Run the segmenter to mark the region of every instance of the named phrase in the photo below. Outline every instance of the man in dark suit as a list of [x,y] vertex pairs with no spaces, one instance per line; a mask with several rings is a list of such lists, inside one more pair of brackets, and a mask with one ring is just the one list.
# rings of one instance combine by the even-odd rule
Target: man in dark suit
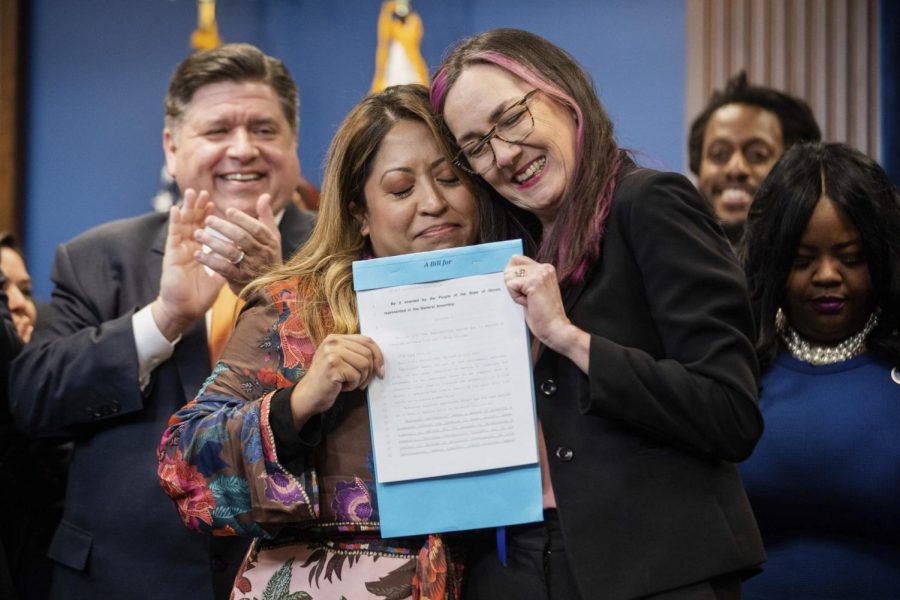
[[206,537],[187,531],[157,481],[155,452],[169,416],[195,395],[210,372],[207,326],[210,310],[224,286],[236,293],[266,267],[281,262],[307,238],[313,219],[290,202],[300,174],[297,147],[298,98],[296,86],[282,63],[249,45],[237,44],[193,55],[178,65],[169,86],[163,140],[167,167],[184,195],[184,204],[166,215],[150,214],[101,225],[58,248],[52,275],[55,285],[48,318],[40,320],[32,342],[12,366],[11,397],[13,415],[21,429],[39,435],[70,434],[75,442],[68,485],[66,510],[48,554],[55,562],[53,598],[226,598],[247,544],[245,540]]

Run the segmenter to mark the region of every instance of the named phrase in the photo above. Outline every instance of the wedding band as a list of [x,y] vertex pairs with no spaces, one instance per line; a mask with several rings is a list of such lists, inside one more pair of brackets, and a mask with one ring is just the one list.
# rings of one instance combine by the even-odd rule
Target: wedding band
[[515,277],[524,277],[526,273],[524,268],[519,268],[514,272]]
[[236,260],[230,261],[233,265],[237,266],[238,265],[244,260],[245,256],[245,253],[242,249],[240,253]]

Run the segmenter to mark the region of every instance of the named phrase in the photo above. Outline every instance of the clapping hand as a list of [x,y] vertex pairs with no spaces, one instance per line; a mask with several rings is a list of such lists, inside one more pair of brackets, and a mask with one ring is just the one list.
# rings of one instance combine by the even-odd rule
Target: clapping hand
[[204,314],[212,305],[224,281],[221,276],[205,269],[195,259],[196,254],[201,251],[200,244],[195,238],[196,231],[201,228],[213,209],[206,191],[198,193],[190,189],[185,191],[182,205],[171,208],[163,261],[159,295],[151,307],[153,317],[164,336],[172,342],[189,324]]
[[206,251],[195,254],[197,261],[224,277],[236,295],[253,279],[270,268],[282,264],[281,243],[281,236],[272,211],[270,194],[262,194],[257,201],[257,219],[235,208],[226,209],[225,218],[209,215],[204,222],[205,227],[194,232],[194,239],[205,247]]

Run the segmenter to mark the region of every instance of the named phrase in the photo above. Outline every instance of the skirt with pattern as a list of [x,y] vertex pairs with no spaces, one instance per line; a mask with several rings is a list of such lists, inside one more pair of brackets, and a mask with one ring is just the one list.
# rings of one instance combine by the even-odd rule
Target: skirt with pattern
[[462,571],[462,562],[453,556],[440,535],[400,540],[383,540],[377,537],[317,538],[305,535],[303,539],[254,540],[237,575],[231,596],[232,600],[399,600],[409,598],[416,600],[459,600]]

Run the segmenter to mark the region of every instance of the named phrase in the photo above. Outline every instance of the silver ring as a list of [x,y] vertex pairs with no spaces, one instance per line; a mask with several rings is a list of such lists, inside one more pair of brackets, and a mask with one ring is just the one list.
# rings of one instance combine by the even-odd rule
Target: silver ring
[[242,249],[240,253],[236,260],[230,261],[233,265],[237,266],[238,265],[244,260],[245,256],[245,253]]
[[519,268],[514,272],[514,276],[517,277],[523,277],[525,276],[526,272],[524,268]]

